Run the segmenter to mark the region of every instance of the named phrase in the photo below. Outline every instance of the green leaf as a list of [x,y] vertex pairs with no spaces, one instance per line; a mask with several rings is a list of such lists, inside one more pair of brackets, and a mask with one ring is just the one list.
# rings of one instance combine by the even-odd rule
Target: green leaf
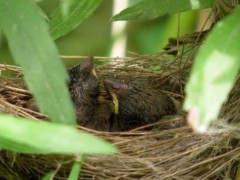
[[24,78],[29,88],[34,95],[41,112],[48,114],[50,119],[55,122],[69,124],[73,125],[76,124],[75,119],[75,115],[72,103],[66,86],[66,82],[68,77],[65,69],[59,57],[58,51],[48,31],[48,25],[42,17],[38,8],[33,2],[32,0],[7,0],[9,1],[0,0],[0,27],[6,36],[14,59],[22,68],[24,72]]
[[50,172],[44,175],[41,179],[42,180],[53,180],[53,178],[55,174],[55,172],[54,171],[50,171]]
[[240,43],[240,25],[239,21],[240,13],[240,7],[231,14],[225,18],[222,22],[218,23],[214,29],[209,35],[206,41],[202,46],[197,57],[196,57],[191,76],[186,88],[187,97],[184,106],[186,110],[190,110],[191,117],[192,117],[197,131],[205,131],[211,122],[217,118],[219,112],[221,107],[233,85],[235,79],[240,67],[240,55],[239,51]]
[[71,170],[71,172],[68,178],[68,180],[78,180],[79,174],[80,174],[81,164],[79,162],[75,162]]
[[17,152],[28,153],[33,153],[44,154],[44,151],[42,151],[39,149],[28,145],[23,143],[19,143],[15,141],[13,141],[8,138],[2,137],[0,134],[0,148],[2,148],[10,150]]
[[70,13],[66,15],[65,16],[62,12],[63,6],[66,4],[63,3],[55,10],[51,16],[50,25],[50,31],[53,38],[56,39],[66,34],[77,27],[79,25],[87,18],[92,14],[101,2],[101,0],[80,0],[82,1],[76,0],[72,0],[68,3],[70,3],[68,12]]
[[138,19],[142,20],[147,19],[152,19],[163,16],[163,15],[177,13],[186,11],[191,10],[207,8],[212,7],[215,1],[216,0],[142,0],[142,1],[122,11],[118,14],[111,18],[115,21],[124,20],[129,20]]
[[68,15],[70,6],[71,4],[71,0],[61,0],[61,10],[63,17],[66,17]]
[[87,133],[81,131],[71,126],[41,121],[37,121],[20,118],[15,117],[6,115],[0,115],[0,148],[6,149],[23,153],[46,154],[52,153],[59,154],[64,154],[68,155],[75,154],[109,154],[116,153],[117,149],[109,143],[99,138]]

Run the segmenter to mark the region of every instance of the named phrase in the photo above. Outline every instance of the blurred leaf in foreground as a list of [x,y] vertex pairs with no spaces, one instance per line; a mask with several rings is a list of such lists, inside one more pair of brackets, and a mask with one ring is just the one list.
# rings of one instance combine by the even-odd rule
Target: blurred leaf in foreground
[[55,10],[51,16],[50,25],[50,31],[53,38],[56,39],[66,34],[77,27],[79,25],[87,18],[92,14],[101,2],[101,0],[80,0],[82,1],[76,0],[70,0],[68,3],[69,8],[68,9],[68,14],[64,15],[62,11],[63,11],[65,4],[66,3],[63,3]]
[[50,172],[44,175],[41,179],[42,180],[53,180],[53,178],[55,174],[55,172],[54,171],[50,171]]
[[56,122],[73,125],[76,124],[74,111],[66,85],[67,78],[67,74],[61,61],[56,47],[48,31],[48,25],[42,17],[38,8],[32,0],[7,0],[9,1],[0,0],[0,28],[6,36],[13,56],[16,63],[20,64],[24,72],[24,78],[29,88],[34,95],[41,112],[48,114],[50,119]]
[[72,167],[71,172],[68,178],[70,180],[77,180],[78,179],[81,167],[80,163],[79,162],[75,162],[73,166]]
[[114,146],[99,138],[87,133],[82,132],[75,128],[67,125],[57,124],[41,121],[37,121],[20,118],[12,117],[14,116],[0,115],[0,148],[2,148],[10,150],[24,153],[45,154],[53,153],[70,155],[75,154],[112,154],[117,152],[117,150]]
[[185,101],[184,108],[189,111],[188,121],[191,126],[198,132],[205,132],[210,124],[213,120],[217,119],[220,109],[233,85],[235,79],[240,67],[240,55],[239,51],[240,43],[240,24],[239,20],[240,14],[240,8],[236,8],[234,12],[224,19],[223,21],[216,25],[215,29],[210,33],[205,43],[201,47],[198,55],[195,60],[192,70],[191,76],[186,88],[187,97]]
[[142,20],[149,19],[153,19],[164,15],[182,12],[190,10],[200,9],[212,7],[215,1],[216,0],[193,0],[195,1],[189,0],[180,0],[182,1],[176,0],[147,0],[143,0],[138,3],[122,11],[118,14],[111,18],[115,21],[124,20],[129,20],[138,19]]

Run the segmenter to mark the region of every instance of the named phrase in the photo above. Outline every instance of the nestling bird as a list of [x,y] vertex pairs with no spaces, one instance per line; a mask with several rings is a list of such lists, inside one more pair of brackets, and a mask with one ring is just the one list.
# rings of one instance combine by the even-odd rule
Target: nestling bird
[[92,129],[104,131],[109,131],[110,124],[109,120],[112,112],[112,108],[111,104],[99,99],[100,92],[99,81],[96,75],[93,61],[93,57],[83,61],[78,65],[68,70],[69,75],[70,79],[68,84],[71,97],[75,106],[78,124]]
[[139,79],[134,80],[130,80],[126,82],[121,81],[117,80],[111,80],[107,79],[109,80],[104,80],[104,84],[106,89],[108,93],[111,97],[114,105],[114,110],[115,118],[111,126],[111,131],[125,131],[139,127],[143,125],[149,124],[157,121],[165,115],[172,114],[176,112],[175,105],[171,98],[157,89],[154,88],[148,81]]

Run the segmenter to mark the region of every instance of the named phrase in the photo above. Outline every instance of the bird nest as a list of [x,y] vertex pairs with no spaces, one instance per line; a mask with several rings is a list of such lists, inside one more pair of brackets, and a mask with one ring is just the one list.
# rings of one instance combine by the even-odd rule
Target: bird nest
[[[190,128],[186,123],[186,113],[180,111],[176,114],[167,116],[155,123],[125,132],[100,132],[92,130],[79,126],[79,129],[90,132],[111,142],[118,147],[120,152],[115,155],[101,155],[89,156],[84,162],[81,169],[80,179],[194,179],[232,179],[237,176],[240,153],[240,147],[239,140],[240,134],[238,126],[240,101],[239,100],[240,87],[239,86],[240,79],[239,77],[229,96],[228,101],[223,105],[219,119],[211,128],[209,133],[204,135],[194,134]],[[125,79],[129,77],[140,76],[153,77],[158,88],[177,100],[180,107],[184,99],[184,87],[189,76],[190,69],[196,52],[201,42],[196,40],[203,39],[195,36],[187,36],[179,40],[176,46],[174,40],[171,40],[165,51],[148,55],[135,55],[130,58],[111,58],[95,57],[96,61],[105,61],[112,62],[105,65],[101,65],[97,66],[97,73],[102,77],[113,77]],[[7,179],[28,179],[33,177],[37,178],[41,177],[51,171],[55,171],[55,179],[66,179],[69,173],[72,164],[74,160],[72,157],[68,157],[57,155],[34,155],[18,154],[3,150],[0,153],[0,176]],[[0,87],[0,111],[6,113],[33,119],[38,120],[47,118],[45,115],[34,111],[28,108],[27,104],[32,97],[30,92],[26,89],[22,79],[22,72],[19,67],[7,65],[0,65],[0,69],[2,73]],[[105,95],[106,91],[101,93]]]

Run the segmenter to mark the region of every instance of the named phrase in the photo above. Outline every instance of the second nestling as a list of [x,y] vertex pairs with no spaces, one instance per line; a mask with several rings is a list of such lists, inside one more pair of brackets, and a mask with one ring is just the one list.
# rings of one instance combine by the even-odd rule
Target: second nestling
[[174,114],[176,111],[175,105],[171,98],[167,95],[152,86],[150,82],[144,79],[139,78],[125,82],[117,80],[105,80],[104,83],[106,89],[108,93],[111,97],[114,105],[114,119],[112,124],[111,131],[117,131],[115,130],[125,131],[129,130],[148,124],[156,122],[165,115]]

